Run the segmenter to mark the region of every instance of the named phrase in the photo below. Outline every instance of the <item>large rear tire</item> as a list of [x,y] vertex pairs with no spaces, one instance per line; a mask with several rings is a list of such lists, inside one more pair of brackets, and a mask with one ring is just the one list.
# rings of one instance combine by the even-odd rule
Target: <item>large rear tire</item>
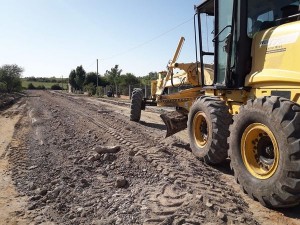
[[143,93],[142,89],[136,88],[135,88],[132,93],[130,109],[130,120],[132,121],[139,122],[140,120],[142,107],[143,97]]
[[235,178],[249,196],[258,201],[265,206],[273,208],[285,207],[298,205],[300,198],[300,106],[284,98],[272,96],[273,97],[265,97],[254,100],[249,100],[245,106],[241,106],[239,114],[234,117],[234,121],[230,129],[231,132],[229,140],[230,149],[229,153],[231,160],[231,166],[234,171]]
[[188,118],[188,132],[190,140],[190,146],[194,155],[203,158],[206,163],[211,164],[218,164],[224,161],[228,156],[228,146],[227,139],[229,135],[229,127],[232,121],[232,117],[226,104],[217,97],[203,96],[194,102],[190,110]]

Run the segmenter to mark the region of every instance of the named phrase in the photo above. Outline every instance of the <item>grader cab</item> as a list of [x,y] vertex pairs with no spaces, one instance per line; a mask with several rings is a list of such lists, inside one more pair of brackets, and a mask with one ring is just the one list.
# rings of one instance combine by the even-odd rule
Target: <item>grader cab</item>
[[[195,18],[196,62],[184,64],[176,62],[182,43],[178,48],[168,67],[168,71],[162,73],[159,79],[153,82],[153,95],[151,100],[140,99],[139,104],[145,106],[150,102],[159,106],[169,106],[177,109],[171,114],[162,116],[170,135],[187,127],[190,146],[193,153],[209,164],[218,164],[229,157],[235,177],[243,189],[252,198],[269,207],[288,207],[300,204],[300,66],[299,62],[300,54],[300,27],[299,0],[207,0],[195,7]],[[134,114],[133,108],[140,112],[142,107],[137,107],[137,93],[141,92],[136,89],[133,95],[131,109]],[[211,33],[207,31],[207,21],[212,21]],[[177,74],[172,73],[175,67],[183,70]],[[211,38],[206,34],[213,33]],[[133,120],[138,121],[136,116]]]

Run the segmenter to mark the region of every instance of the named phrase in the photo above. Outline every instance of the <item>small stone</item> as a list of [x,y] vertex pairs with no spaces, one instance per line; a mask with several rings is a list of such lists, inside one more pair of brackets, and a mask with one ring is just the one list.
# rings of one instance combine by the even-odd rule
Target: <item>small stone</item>
[[84,161],[84,159],[80,159],[79,161],[78,159],[78,164],[82,164]]
[[48,190],[46,189],[42,189],[39,194],[42,196],[45,196],[47,194]]
[[88,157],[88,161],[89,161],[93,162],[97,160],[95,158],[93,154],[92,156]]
[[53,193],[55,197],[57,197],[63,189],[63,186],[59,186],[55,188],[52,192]]
[[38,167],[39,166],[32,166],[28,168],[28,170],[32,170]]
[[37,208],[37,204],[35,203],[30,205],[29,204],[28,210],[33,210]]
[[123,223],[122,219],[118,217],[117,216],[115,223],[117,225],[122,225]]
[[59,183],[59,179],[56,179],[51,181],[51,185],[57,185],[55,184]]
[[106,177],[108,177],[108,174],[105,170],[101,172],[102,175]]
[[65,144],[64,145],[63,143],[62,148],[67,149],[72,146],[71,144],[67,143]]
[[101,155],[96,153],[94,156],[95,160],[99,160],[101,156],[99,156]]
[[110,156],[109,158],[109,154],[104,154],[103,159],[105,161],[109,160]]
[[33,196],[29,198],[29,201],[34,201],[38,200],[42,198],[42,196],[38,195],[34,196]]
[[82,182],[83,186],[87,187],[85,186],[89,186],[89,184],[88,179],[87,181],[84,177],[82,180],[81,178],[81,184]]
[[35,190],[37,188],[35,184],[32,182],[31,182],[28,184],[29,190]]
[[129,126],[127,126],[123,129],[130,131],[131,129],[131,127]]
[[220,208],[217,213],[217,217],[226,222],[227,218],[227,216],[222,212],[221,212]]
[[212,208],[213,206],[213,205],[209,199],[208,199],[205,204],[207,206],[205,207]]
[[130,155],[128,156],[132,156],[132,157],[136,155],[137,152],[133,150],[130,150],[128,154]]
[[115,185],[117,188],[122,188],[126,186],[127,182],[127,181],[124,177],[120,177],[118,178],[117,179]]
[[77,212],[81,213],[83,210],[83,208],[82,207],[78,207],[77,210]]
[[203,201],[203,195],[196,195],[197,196],[195,197],[201,201]]
[[98,147],[94,147],[93,150],[94,151],[98,153],[99,154],[112,153],[116,153],[120,151],[121,147],[119,146],[105,146],[107,147],[101,146],[96,146]]

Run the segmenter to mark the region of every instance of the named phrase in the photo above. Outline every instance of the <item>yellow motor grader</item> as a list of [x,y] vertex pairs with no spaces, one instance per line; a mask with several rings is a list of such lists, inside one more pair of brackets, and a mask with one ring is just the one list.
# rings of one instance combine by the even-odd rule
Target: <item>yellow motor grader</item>
[[[177,63],[177,58],[182,46],[184,39],[182,38],[174,56],[168,66],[168,71],[160,73],[159,78],[152,83],[152,99],[144,99],[140,89],[135,89],[132,94],[131,115],[131,120],[140,121],[141,111],[147,105],[167,106],[175,107],[176,111],[161,116],[167,127],[167,137],[187,127],[192,151],[196,156],[201,157],[209,164],[219,164],[230,156],[231,164],[235,178],[249,196],[268,207],[288,207],[300,204],[300,51],[300,26],[299,1],[291,0],[207,0],[195,7],[195,29],[196,63]],[[208,33],[205,29],[208,18],[213,24],[213,36],[207,44]],[[207,51],[207,45],[213,46],[214,51]],[[175,68],[181,69],[179,73],[174,73]],[[212,62],[205,62],[208,57]]]

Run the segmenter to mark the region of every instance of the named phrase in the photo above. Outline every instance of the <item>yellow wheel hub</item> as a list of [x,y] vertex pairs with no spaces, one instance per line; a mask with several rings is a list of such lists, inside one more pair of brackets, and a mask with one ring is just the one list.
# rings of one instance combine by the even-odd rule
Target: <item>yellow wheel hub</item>
[[279,161],[279,150],[277,142],[274,135],[270,129],[266,126],[262,124],[258,123],[253,123],[247,127],[242,136],[241,145],[241,152],[243,161],[248,171],[255,177],[259,179],[267,179],[274,175],[278,167]]
[[198,112],[194,117],[193,121],[194,137],[197,145],[201,148],[202,148],[206,145],[208,141],[209,131],[207,122],[207,118],[204,112]]

